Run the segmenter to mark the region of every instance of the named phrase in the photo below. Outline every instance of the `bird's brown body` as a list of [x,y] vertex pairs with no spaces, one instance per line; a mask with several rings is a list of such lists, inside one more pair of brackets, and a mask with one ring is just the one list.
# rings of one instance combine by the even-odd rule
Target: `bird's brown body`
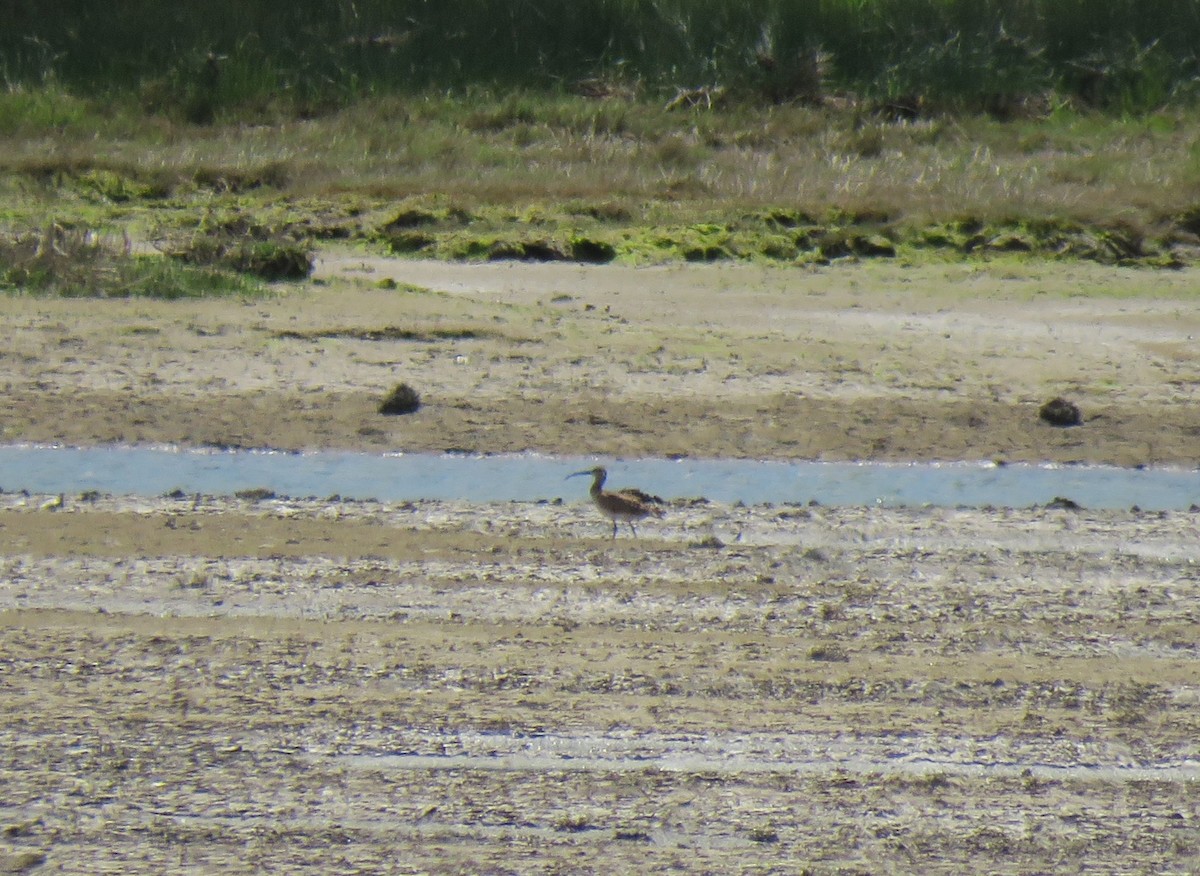
[[601,466],[592,469],[574,473],[568,477],[587,475],[593,476],[593,482],[589,491],[591,498],[599,510],[613,522],[612,536],[615,540],[620,522],[627,522],[633,534],[637,535],[634,521],[650,516],[662,516],[662,499],[635,488],[626,488],[618,490],[604,490],[603,486],[607,477],[607,470]]

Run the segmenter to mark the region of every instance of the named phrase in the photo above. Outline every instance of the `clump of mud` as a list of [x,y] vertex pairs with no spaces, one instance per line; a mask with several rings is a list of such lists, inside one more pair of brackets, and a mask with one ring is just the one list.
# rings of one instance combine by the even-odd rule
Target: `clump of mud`
[[1081,425],[1082,419],[1079,408],[1073,403],[1061,397],[1055,397],[1043,405],[1039,411],[1039,419],[1058,427],[1071,427]]
[[401,382],[394,387],[379,405],[379,413],[387,415],[400,415],[414,413],[420,408],[421,402],[419,392],[406,383]]

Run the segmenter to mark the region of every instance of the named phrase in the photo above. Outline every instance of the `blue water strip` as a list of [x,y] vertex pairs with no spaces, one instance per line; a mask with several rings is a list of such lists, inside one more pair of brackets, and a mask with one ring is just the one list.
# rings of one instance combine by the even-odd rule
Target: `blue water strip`
[[485,456],[446,454],[370,454],[346,452],[297,453],[132,447],[88,447],[0,446],[0,489],[72,494],[92,490],[108,494],[156,496],[176,490],[189,494],[227,495],[260,487],[288,497],[333,497],[395,501],[424,499],[494,501],[585,498],[590,479],[563,480],[568,473],[600,464],[609,467],[609,487],[636,486],[667,498],[702,497],[723,503],[806,503],[813,500],[828,505],[1030,507],[1064,496],[1086,508],[1121,509],[1137,506],[1145,510],[1187,509],[1200,501],[1200,471],[1184,469],[1130,469],[1096,466],[965,463],[867,463],[701,459],[640,459],[624,461],[550,457],[533,454]]

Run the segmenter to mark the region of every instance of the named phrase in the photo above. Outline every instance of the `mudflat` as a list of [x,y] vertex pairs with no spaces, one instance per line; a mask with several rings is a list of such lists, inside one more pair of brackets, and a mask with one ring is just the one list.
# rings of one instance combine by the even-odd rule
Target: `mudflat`
[[[1195,464],[1198,446],[1196,337],[1200,337],[1196,271],[1159,272],[1043,262],[911,267],[870,264],[811,270],[729,266],[634,268],[548,264],[468,265],[394,260],[343,251],[320,260],[316,283],[250,302],[48,301],[9,297],[0,301],[8,339],[3,356],[7,408],[0,425],[4,441],[155,442],[290,449],[340,448],[596,454],[825,459],[1076,461],[1122,465]],[[381,417],[377,405],[401,381],[418,391],[424,406],[412,416]],[[1060,395],[1079,407],[1084,425],[1063,430],[1039,421],[1039,407]]]
[[[1200,865],[1196,740],[1200,735],[1200,526],[1195,514],[1060,509],[894,509],[680,503],[618,538],[588,503],[309,502],[295,499],[57,497],[0,495],[0,828],[0,870],[11,872],[644,872],[647,868],[699,872],[1194,872]],[[342,251],[323,259],[316,284],[253,303],[0,300],[7,330],[5,441],[150,442],[289,448],[425,449],[845,459],[1011,459],[1195,465],[1194,276],[1069,265],[844,266],[816,272],[703,267],[641,269],[397,262]],[[421,392],[421,410],[398,418],[377,414],[378,401],[399,381]],[[1064,430],[1038,420],[1039,405],[1057,395],[1078,404],[1084,424]]]

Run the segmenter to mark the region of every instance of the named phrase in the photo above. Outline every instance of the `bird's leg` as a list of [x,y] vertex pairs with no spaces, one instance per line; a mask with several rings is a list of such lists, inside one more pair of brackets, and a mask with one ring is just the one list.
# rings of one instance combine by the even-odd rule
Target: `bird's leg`
[[631,530],[631,531],[634,537],[637,537],[637,534],[636,529],[631,519],[629,522],[628,520]]
[[618,523],[614,518],[613,525],[612,537],[615,541],[617,535],[618,527]]

